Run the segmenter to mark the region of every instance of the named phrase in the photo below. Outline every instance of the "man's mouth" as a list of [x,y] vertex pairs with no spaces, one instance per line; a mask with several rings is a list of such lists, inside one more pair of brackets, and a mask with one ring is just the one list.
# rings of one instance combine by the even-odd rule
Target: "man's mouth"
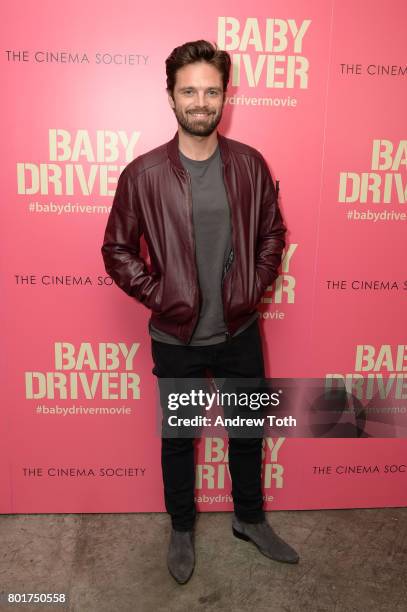
[[199,112],[189,111],[189,114],[195,117],[199,117],[198,118],[209,116],[210,113],[204,112]]

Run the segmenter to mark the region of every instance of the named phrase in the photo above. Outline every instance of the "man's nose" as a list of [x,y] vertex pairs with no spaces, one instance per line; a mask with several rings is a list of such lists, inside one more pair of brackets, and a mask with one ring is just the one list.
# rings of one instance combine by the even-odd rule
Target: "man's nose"
[[196,101],[197,105],[201,108],[205,106],[206,105],[206,101],[205,92],[201,91],[198,91],[197,94]]

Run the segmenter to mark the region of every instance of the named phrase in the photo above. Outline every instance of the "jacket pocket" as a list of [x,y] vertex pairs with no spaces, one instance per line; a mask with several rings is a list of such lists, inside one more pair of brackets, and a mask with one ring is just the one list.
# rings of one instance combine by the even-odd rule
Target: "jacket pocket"
[[140,301],[149,309],[153,312],[158,313],[161,311],[162,298],[163,294],[163,281],[162,277],[158,277],[160,278],[155,279],[155,284],[154,288],[150,291],[149,295]]
[[225,279],[227,284],[226,293],[228,299],[227,303],[228,315],[229,320],[237,319],[253,313],[262,295],[262,288],[260,279],[255,271],[252,275],[244,274],[243,276],[232,269]]
[[264,293],[265,289],[257,272],[256,270],[255,275],[255,285],[253,295],[253,305],[252,303],[253,308],[257,306],[261,299]]

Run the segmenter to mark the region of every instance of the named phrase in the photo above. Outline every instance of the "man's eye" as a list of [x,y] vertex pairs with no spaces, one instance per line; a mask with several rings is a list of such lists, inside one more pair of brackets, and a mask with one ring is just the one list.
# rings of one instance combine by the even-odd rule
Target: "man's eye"
[[209,90],[208,94],[212,96],[216,96],[220,93],[216,90]]
[[188,89],[183,91],[185,92],[184,93],[187,95],[188,95],[192,94],[192,90]]

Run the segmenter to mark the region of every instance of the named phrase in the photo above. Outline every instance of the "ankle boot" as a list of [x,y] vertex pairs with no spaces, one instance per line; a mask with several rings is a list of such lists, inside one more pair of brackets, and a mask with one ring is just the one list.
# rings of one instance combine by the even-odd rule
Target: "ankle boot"
[[232,529],[235,537],[254,543],[262,554],[276,561],[291,563],[298,563],[299,559],[298,553],[289,545],[275,533],[273,529],[266,520],[259,523],[249,523],[238,520],[235,515],[232,520]]
[[195,562],[193,531],[177,531],[172,528],[167,558],[167,565],[170,573],[179,584],[185,584],[189,579],[193,573]]

